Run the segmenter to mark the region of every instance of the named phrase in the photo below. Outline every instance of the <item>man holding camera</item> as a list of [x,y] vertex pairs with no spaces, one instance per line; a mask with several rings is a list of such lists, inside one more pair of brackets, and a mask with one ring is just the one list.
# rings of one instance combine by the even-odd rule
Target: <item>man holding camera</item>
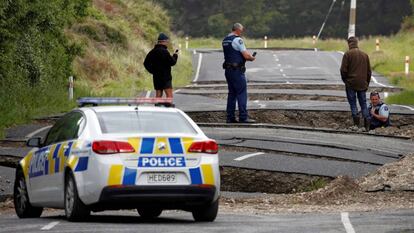
[[[248,118],[247,105],[247,81],[245,75],[246,68],[244,63],[247,61],[254,61],[255,57],[248,52],[241,37],[240,37],[244,29],[240,23],[235,23],[232,28],[232,32],[223,39],[222,43],[224,58],[223,69],[225,69],[225,75],[228,86],[227,109],[226,107],[227,116],[226,123],[254,123],[255,121]],[[236,102],[238,103],[239,117],[239,121],[236,120],[235,114]]]
[[167,98],[172,98],[173,96],[172,82],[171,67],[175,65],[177,61],[178,57],[178,50],[171,56],[168,50],[169,41],[169,37],[163,33],[160,33],[158,37],[158,42],[155,46],[147,55],[144,62],[144,65],[148,72],[153,75],[153,80],[154,88],[156,91],[156,97],[162,97],[164,91]]

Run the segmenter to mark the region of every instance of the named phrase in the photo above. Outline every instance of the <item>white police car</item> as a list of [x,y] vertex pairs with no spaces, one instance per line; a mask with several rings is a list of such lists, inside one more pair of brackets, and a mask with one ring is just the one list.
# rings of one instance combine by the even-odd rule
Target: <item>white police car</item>
[[[215,141],[208,138],[192,120],[179,109],[161,107],[134,105],[136,106],[112,106],[84,107],[71,111],[56,122],[42,143],[40,138],[30,138],[26,145],[34,147],[20,162],[16,172],[16,178],[14,188],[14,201],[16,213],[20,218],[39,217],[44,207],[65,209],[66,218],[71,221],[84,220],[91,212],[113,209],[136,209],[143,218],[157,218],[164,209],[179,209],[191,211],[196,221],[214,221],[218,211],[218,201],[220,189],[220,179],[218,161],[218,147]],[[108,99],[84,98],[79,103],[133,103],[149,102],[145,100],[112,98]]]

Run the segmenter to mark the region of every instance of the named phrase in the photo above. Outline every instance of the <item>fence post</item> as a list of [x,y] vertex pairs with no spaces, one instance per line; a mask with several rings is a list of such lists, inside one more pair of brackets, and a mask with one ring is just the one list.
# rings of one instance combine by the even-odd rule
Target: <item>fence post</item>
[[409,66],[410,58],[411,57],[407,56],[405,58],[405,73],[408,77],[409,73]]
[[188,50],[189,44],[189,38],[188,35],[185,39],[185,46],[186,50]]
[[376,39],[376,51],[379,51],[380,49],[380,40],[378,39]]
[[68,89],[69,93],[69,100],[73,100],[73,93],[74,81],[73,76],[69,76],[69,91]]
[[268,47],[267,43],[268,37],[266,36],[264,36],[264,48],[267,48]]

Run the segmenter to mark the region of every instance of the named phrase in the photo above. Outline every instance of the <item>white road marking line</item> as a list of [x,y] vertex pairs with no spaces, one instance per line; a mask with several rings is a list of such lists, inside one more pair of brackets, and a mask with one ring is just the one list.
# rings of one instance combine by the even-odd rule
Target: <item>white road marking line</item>
[[386,87],[391,87],[384,84],[380,83],[379,83],[375,77],[373,76],[371,76],[371,77],[374,82],[375,83],[381,86]]
[[341,219],[347,233],[355,233],[355,231],[350,221],[348,212],[342,212],[341,215]]
[[193,81],[193,82],[197,82],[199,75],[201,66],[202,58],[202,53],[199,53],[199,56],[197,68],[194,80]]
[[249,154],[239,157],[233,160],[237,161],[241,161],[251,157],[253,157],[257,155],[261,155],[266,153],[260,152],[256,153]]
[[178,89],[173,92],[176,93],[177,93],[181,91],[181,89]]
[[409,110],[414,111],[414,108],[412,107],[407,106],[403,105],[392,104],[395,106],[397,106],[409,109]]
[[31,133],[30,133],[24,137],[28,138],[31,138],[35,135],[42,131],[52,127],[53,126],[47,126],[43,127]]
[[53,228],[54,227],[59,224],[59,221],[54,221],[56,222],[52,222],[48,224],[41,228],[41,230],[49,230]]
[[151,91],[147,91],[145,98],[149,98],[151,94]]

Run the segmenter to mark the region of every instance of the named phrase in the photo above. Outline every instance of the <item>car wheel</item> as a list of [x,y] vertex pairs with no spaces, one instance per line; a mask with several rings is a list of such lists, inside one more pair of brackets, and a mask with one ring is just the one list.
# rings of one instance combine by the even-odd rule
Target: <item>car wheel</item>
[[75,181],[73,176],[70,172],[66,177],[65,186],[65,191],[64,195],[65,199],[64,201],[65,211],[66,218],[70,221],[79,221],[83,220],[90,215],[90,211],[87,207],[80,199],[78,195],[78,193]]
[[162,209],[152,208],[145,208],[143,209],[137,209],[138,212],[140,216],[144,219],[149,220],[154,219],[160,216],[162,212]]
[[41,216],[43,209],[42,207],[33,207],[30,203],[28,195],[27,188],[24,175],[22,170],[19,167],[16,172],[14,187],[13,198],[15,210],[16,213],[19,218],[36,218]]
[[219,200],[217,199],[216,201],[212,203],[202,207],[192,210],[192,214],[195,221],[200,222],[213,222],[217,216],[219,204]]

